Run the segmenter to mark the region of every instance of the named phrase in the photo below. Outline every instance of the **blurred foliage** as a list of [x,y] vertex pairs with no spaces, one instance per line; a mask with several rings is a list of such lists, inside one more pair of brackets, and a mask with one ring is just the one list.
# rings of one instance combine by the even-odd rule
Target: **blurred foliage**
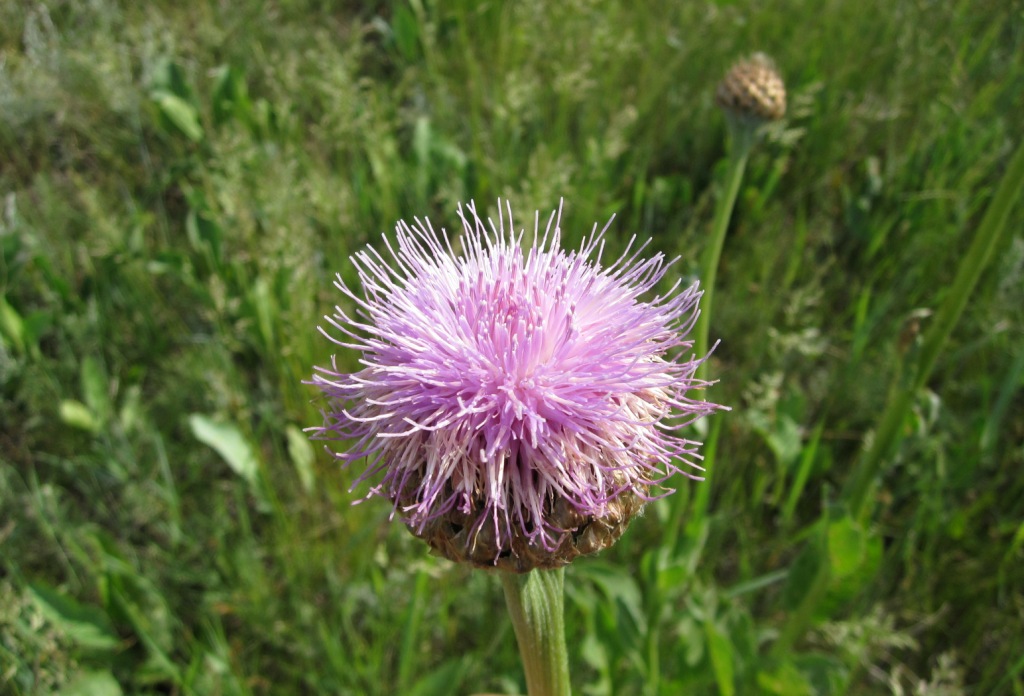
[[321,417],[305,378],[332,353],[315,325],[342,298],[330,285],[335,273],[352,278],[348,255],[414,214],[450,227],[458,201],[510,199],[524,220],[565,200],[564,232],[570,245],[614,213],[609,255],[636,233],[679,261],[678,274],[695,274],[724,170],[724,121],[713,105],[713,88],[730,61],[758,49],[772,54],[788,82],[791,109],[753,154],[723,257],[713,321],[715,400],[735,407],[713,425],[709,479],[654,505],[607,554],[575,564],[566,574],[574,681],[581,694],[892,694],[1024,693],[1024,446],[1024,222],[1020,212],[906,426],[898,452],[883,471],[870,527],[842,515],[837,493],[951,279],[1015,144],[1024,110],[1024,5],[1015,1],[719,2],[331,2],[295,0],[188,3],[48,0],[0,3],[0,689],[13,694],[518,693],[524,689],[513,638],[493,579],[430,557],[378,501],[352,507],[351,476],[300,436]]

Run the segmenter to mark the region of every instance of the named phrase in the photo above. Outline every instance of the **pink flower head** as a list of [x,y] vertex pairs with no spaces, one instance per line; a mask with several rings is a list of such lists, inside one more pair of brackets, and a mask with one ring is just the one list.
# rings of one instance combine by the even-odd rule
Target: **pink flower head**
[[[496,224],[481,219],[472,202],[458,213],[463,225],[462,241],[454,246],[444,229],[439,237],[428,220],[397,224],[395,243],[386,237],[387,258],[369,247],[353,256],[363,293],[351,289],[338,277],[335,285],[356,307],[354,315],[339,307],[325,320],[337,333],[321,332],[339,346],[359,351],[363,368],[355,374],[318,366],[311,381],[328,397],[323,426],[312,429],[315,438],[346,441],[343,451],[332,453],[344,463],[365,459],[367,466],[354,484],[383,475],[367,494],[385,496],[412,531],[445,555],[486,565],[498,564],[499,557],[522,556],[527,549],[555,552],[588,523],[603,518],[623,496],[644,501],[673,473],[700,470],[697,443],[678,435],[680,428],[722,407],[688,395],[709,385],[693,376],[703,358],[685,355],[693,346],[686,338],[698,316],[698,283],[682,289],[678,280],[666,294],[652,295],[669,266],[660,252],[645,260],[632,239],[624,255],[608,266],[601,265],[604,229],[595,228],[577,251],[560,248],[560,206],[541,233],[537,214],[533,238],[524,246],[524,232],[515,230],[509,205]],[[450,542],[434,542],[432,530],[443,521],[465,549],[453,550]],[[483,538],[484,557],[474,552]],[[529,569],[515,558],[515,569]]]

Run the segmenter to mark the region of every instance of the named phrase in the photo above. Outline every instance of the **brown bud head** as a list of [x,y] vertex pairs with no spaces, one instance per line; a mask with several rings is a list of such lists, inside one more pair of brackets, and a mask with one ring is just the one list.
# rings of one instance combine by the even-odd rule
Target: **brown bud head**
[[784,116],[786,108],[786,94],[785,85],[772,60],[764,53],[756,53],[750,57],[737,63],[732,67],[718,86],[716,94],[716,104],[738,116],[764,121],[771,121],[780,119]]

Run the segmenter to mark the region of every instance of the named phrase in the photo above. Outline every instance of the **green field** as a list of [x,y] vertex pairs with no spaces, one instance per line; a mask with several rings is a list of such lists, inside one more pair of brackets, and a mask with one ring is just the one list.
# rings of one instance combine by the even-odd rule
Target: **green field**
[[[787,83],[790,107],[752,152],[719,265],[714,303],[710,399],[733,408],[704,422],[709,478],[650,506],[613,548],[566,569],[566,617],[574,693],[592,696],[718,694],[1024,694],[1024,204],[1014,206],[965,308],[920,388],[913,381],[928,337],[1024,134],[1024,4],[1017,0],[754,2],[410,2],[9,0],[0,3],[0,694],[524,694],[522,669],[497,578],[431,556],[378,499],[353,506],[367,491],[301,430],[322,423],[316,389],[302,383],[337,351],[340,365],[358,369],[356,354],[337,350],[316,329],[344,298],[332,285],[335,272],[356,279],[349,256],[416,215],[457,231],[456,204],[474,199],[492,215],[505,197],[528,225],[564,200],[563,228],[567,247],[615,214],[608,241],[610,259],[634,233],[678,261],[664,284],[697,277],[728,164],[725,118],[714,102],[715,86],[733,61],[758,50],[772,55]],[[860,512],[852,515],[849,492],[885,412],[903,394],[910,396]]]

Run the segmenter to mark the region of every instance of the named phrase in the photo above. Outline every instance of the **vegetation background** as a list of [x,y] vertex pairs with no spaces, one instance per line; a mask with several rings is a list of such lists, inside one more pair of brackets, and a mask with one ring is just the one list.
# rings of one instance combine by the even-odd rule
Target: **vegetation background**
[[613,247],[636,233],[679,261],[678,274],[696,276],[726,162],[724,118],[713,104],[714,87],[732,61],[759,49],[774,56],[789,86],[790,108],[752,155],[724,252],[712,325],[716,400],[735,409],[712,422],[709,478],[650,508],[614,549],[568,568],[567,604],[574,685],[579,694],[1023,694],[1024,675],[1024,221],[1019,207],[926,389],[919,393],[873,494],[868,521],[843,515],[841,491],[895,384],[899,383],[1024,130],[1024,3],[1006,0],[827,0],[659,2],[430,2],[13,0],[0,3],[0,692],[14,694],[438,694],[523,691],[521,669],[497,581],[430,556],[377,501],[353,507],[348,473],[306,440],[301,429],[320,422],[313,389],[301,383],[334,352],[315,327],[342,297],[330,285],[336,271],[353,278],[347,255],[415,215],[452,229],[458,201],[510,199],[524,221],[565,199],[569,244],[615,213]]

